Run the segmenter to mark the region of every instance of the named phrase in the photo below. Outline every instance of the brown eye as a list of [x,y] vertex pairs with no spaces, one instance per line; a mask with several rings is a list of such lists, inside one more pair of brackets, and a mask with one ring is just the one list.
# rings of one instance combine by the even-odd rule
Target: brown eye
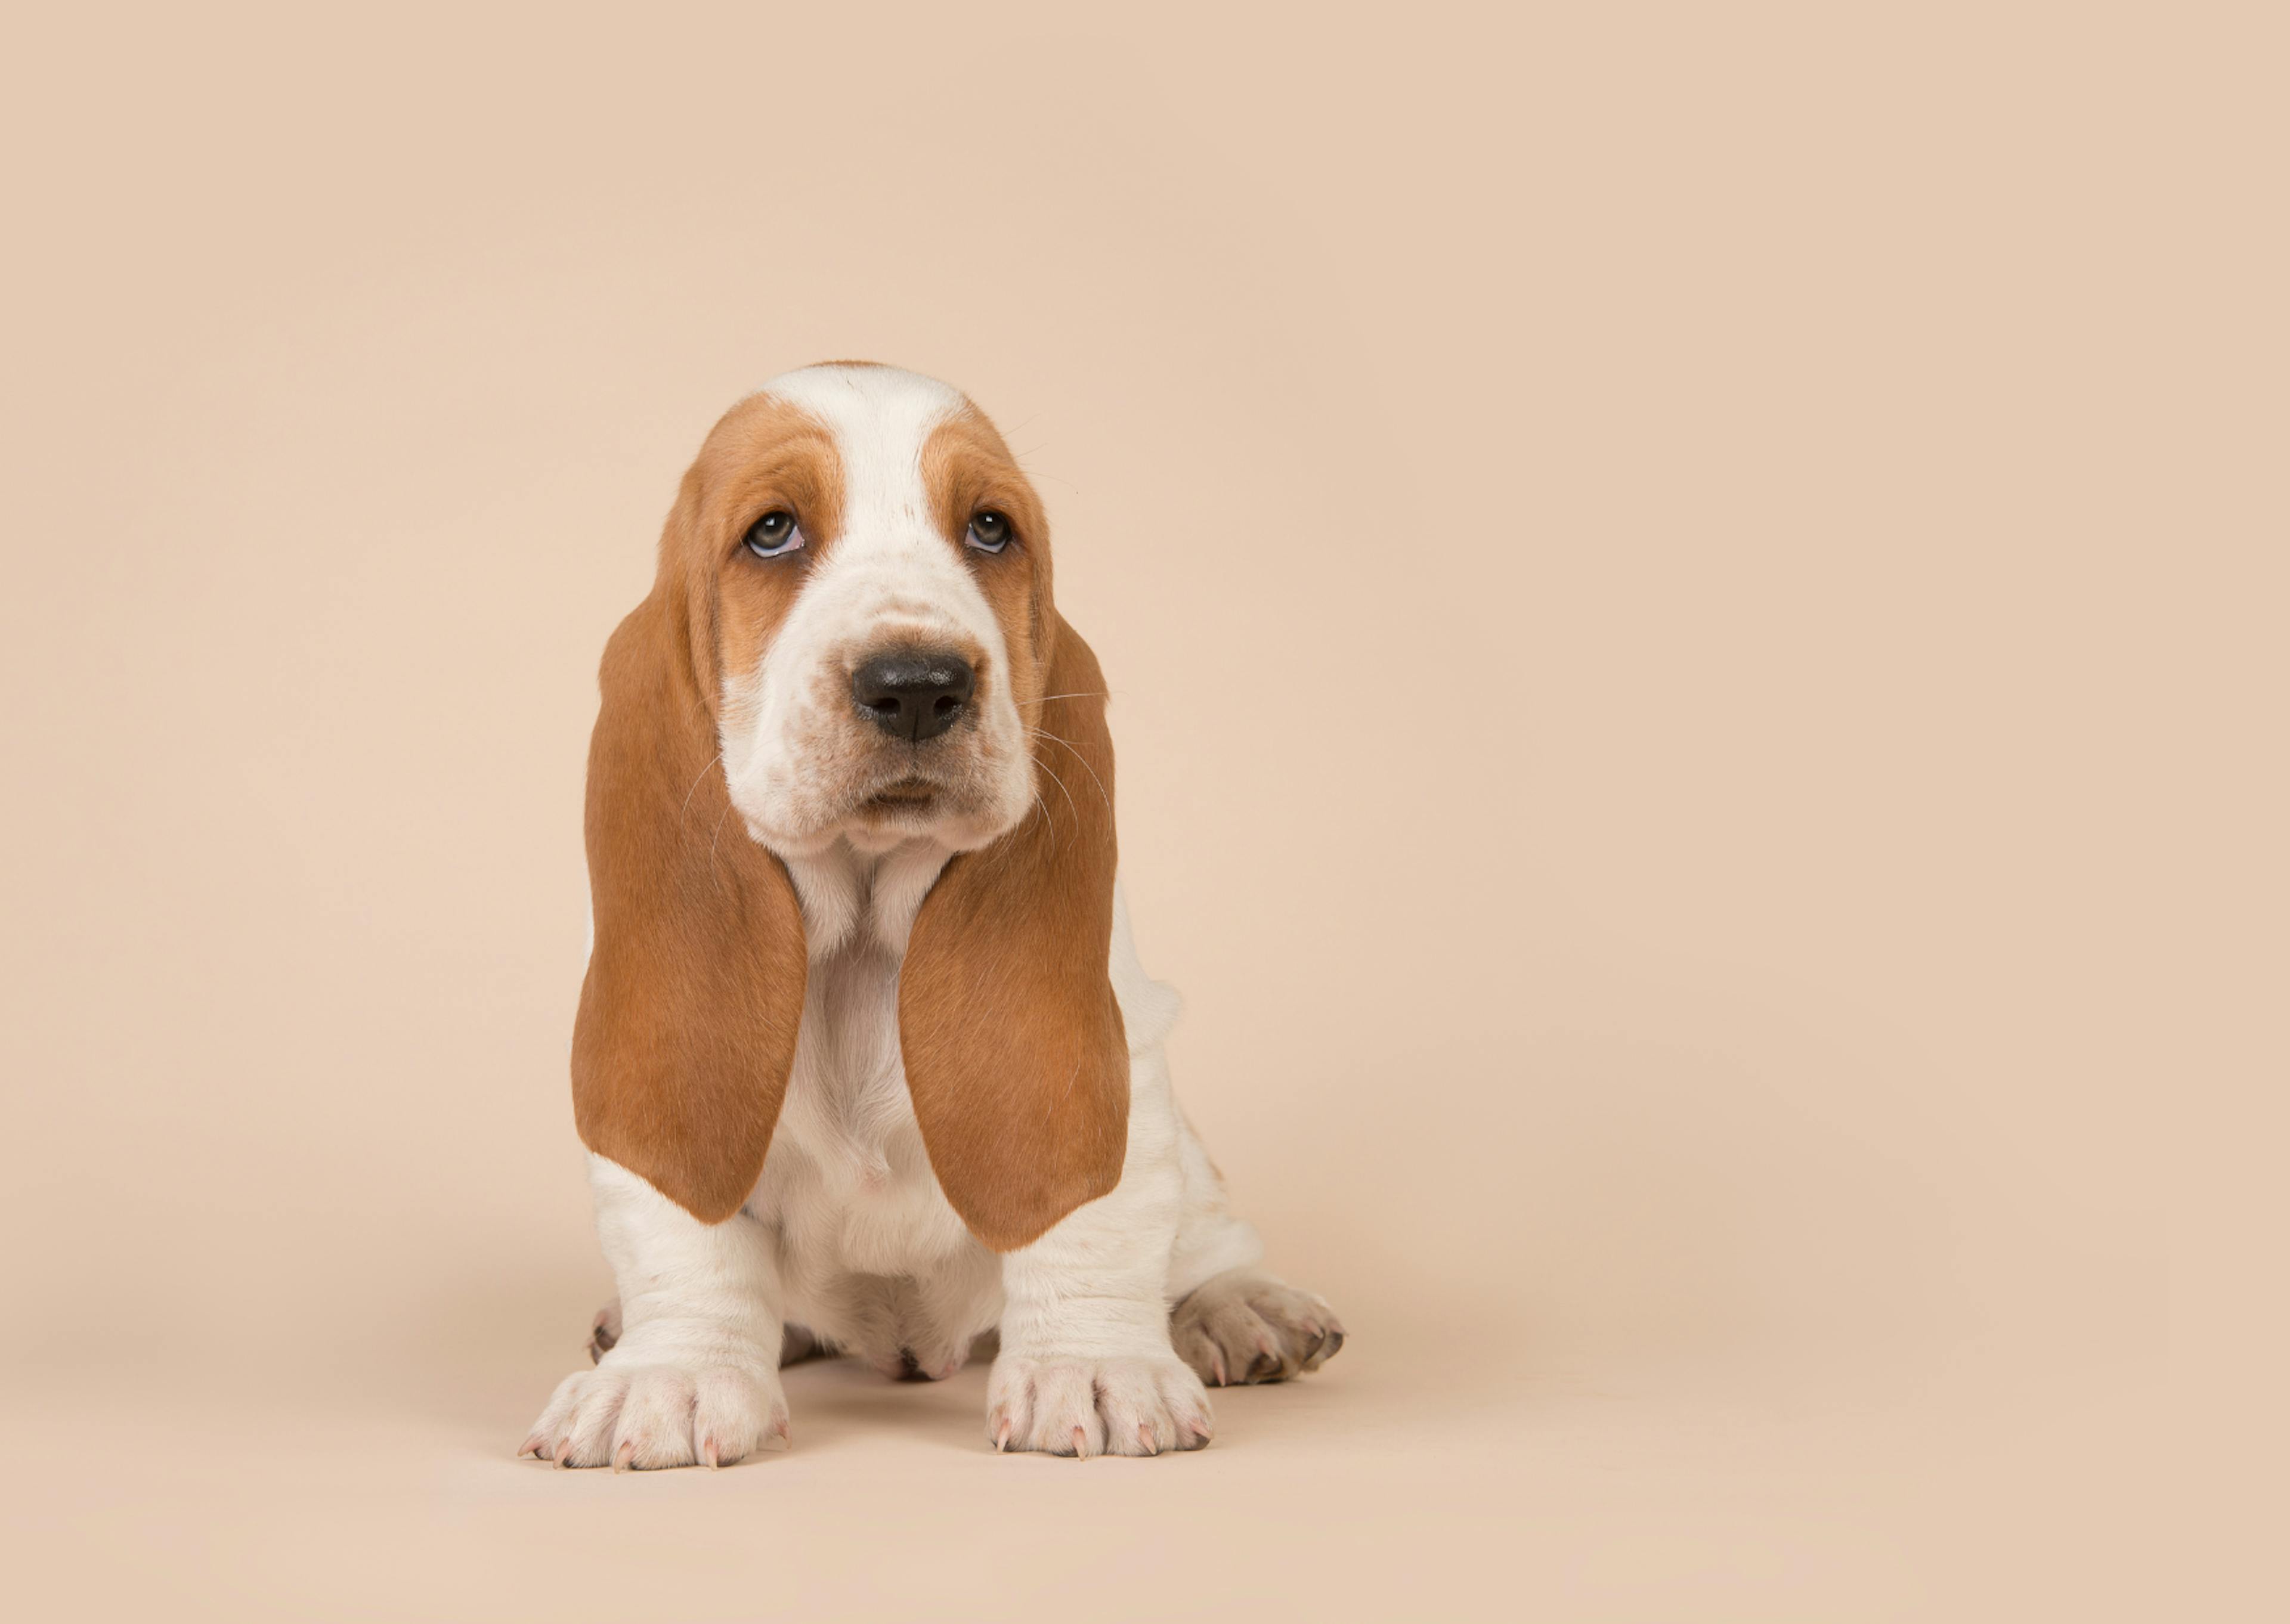
[[980,510],[972,516],[965,539],[966,545],[989,554],[999,552],[1006,545],[1011,534],[1010,523],[1005,516],[995,510]]
[[758,557],[781,556],[798,549],[804,545],[804,538],[794,515],[786,509],[774,509],[763,516],[751,525],[742,540],[747,549]]

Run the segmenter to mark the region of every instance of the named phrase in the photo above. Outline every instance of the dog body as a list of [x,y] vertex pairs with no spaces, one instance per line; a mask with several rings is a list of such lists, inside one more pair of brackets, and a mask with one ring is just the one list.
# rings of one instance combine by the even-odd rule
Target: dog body
[[1162,1050],[1179,1001],[1137,963],[1114,860],[1111,753],[1096,661],[1053,608],[1041,506],[989,424],[955,390],[896,370],[839,363],[786,375],[725,415],[683,484],[653,594],[613,638],[590,772],[589,828],[596,936],[574,1045],[574,1100],[618,1303],[599,1316],[597,1366],[560,1384],[524,1448],[564,1465],[719,1465],[788,1440],[781,1349],[852,1351],[890,1377],[951,1375],[983,1332],[998,1332],[987,1430],[997,1448],[1155,1454],[1207,1443],[1213,1423],[1203,1383],[1276,1379],[1317,1367],[1343,1338],[1326,1305],[1258,1271],[1261,1248],[1175,1104]]
[[[828,884],[858,894],[859,928],[813,967],[789,1094],[759,1187],[747,1211],[779,1234],[787,1316],[825,1344],[857,1354],[886,1375],[943,1378],[962,1366],[975,1339],[999,1324],[1003,1310],[1002,1260],[967,1230],[935,1181],[900,1065],[896,1012],[897,945],[911,926],[895,893],[877,904],[869,892],[877,864],[847,853],[838,860],[790,865],[802,894]],[[1162,1057],[1162,1040],[1177,1012],[1174,994],[1145,976],[1130,943],[1126,918],[1117,904],[1110,966],[1132,1052],[1127,1146],[1119,1187],[1102,1201],[1129,1209],[1125,1223],[1101,1237],[1124,1252],[1118,1266],[1131,1270],[1168,1269],[1167,1294],[1182,1298],[1219,1271],[1257,1263],[1262,1252],[1253,1228],[1226,1213],[1218,1179],[1177,1111]]]

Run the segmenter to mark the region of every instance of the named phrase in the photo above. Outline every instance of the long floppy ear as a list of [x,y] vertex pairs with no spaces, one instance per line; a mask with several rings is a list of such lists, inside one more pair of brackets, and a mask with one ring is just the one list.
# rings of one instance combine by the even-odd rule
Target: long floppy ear
[[730,804],[700,671],[714,663],[693,647],[689,607],[665,570],[652,596],[626,619],[609,642],[601,670],[602,707],[590,747],[585,823],[596,938],[576,1020],[572,1065],[576,1127],[589,1148],[635,1172],[704,1222],[720,1222],[738,1211],[759,1177],[789,1075],[804,999],[807,960],[799,905],[783,865],[749,837]]
[[943,1192],[973,1235],[1001,1252],[1027,1244],[1078,1205],[1109,1192],[1119,1180],[1126,1143],[1129,1068],[1124,1025],[1108,973],[1116,867],[1113,758],[1099,664],[1086,644],[1054,612],[1033,767],[1045,804],[1071,808],[1068,817],[1033,816],[992,846],[953,858],[921,905],[901,970],[899,1003],[903,1066],[933,1168]]

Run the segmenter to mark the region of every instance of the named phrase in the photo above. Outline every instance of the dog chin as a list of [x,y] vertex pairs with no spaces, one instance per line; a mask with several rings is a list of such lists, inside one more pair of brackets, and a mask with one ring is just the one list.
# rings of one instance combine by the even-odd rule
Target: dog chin
[[1011,828],[1013,820],[941,787],[923,788],[896,785],[858,798],[836,826],[835,833],[861,854],[877,855],[911,843],[925,842],[955,852],[974,850],[989,844]]
[[742,807],[742,817],[750,837],[785,859],[819,860],[844,843],[862,855],[876,856],[917,842],[936,844],[951,852],[973,851],[991,844],[1021,820],[996,807],[980,805],[975,796],[922,780],[902,780],[861,788],[836,797],[813,815],[796,820],[755,816]]

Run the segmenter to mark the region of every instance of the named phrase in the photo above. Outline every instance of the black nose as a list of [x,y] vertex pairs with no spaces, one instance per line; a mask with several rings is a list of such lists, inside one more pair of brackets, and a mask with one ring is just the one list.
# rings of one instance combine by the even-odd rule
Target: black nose
[[858,708],[892,736],[919,742],[944,732],[958,718],[974,691],[975,675],[968,660],[949,651],[909,650],[880,654],[862,663],[853,675],[852,692]]

